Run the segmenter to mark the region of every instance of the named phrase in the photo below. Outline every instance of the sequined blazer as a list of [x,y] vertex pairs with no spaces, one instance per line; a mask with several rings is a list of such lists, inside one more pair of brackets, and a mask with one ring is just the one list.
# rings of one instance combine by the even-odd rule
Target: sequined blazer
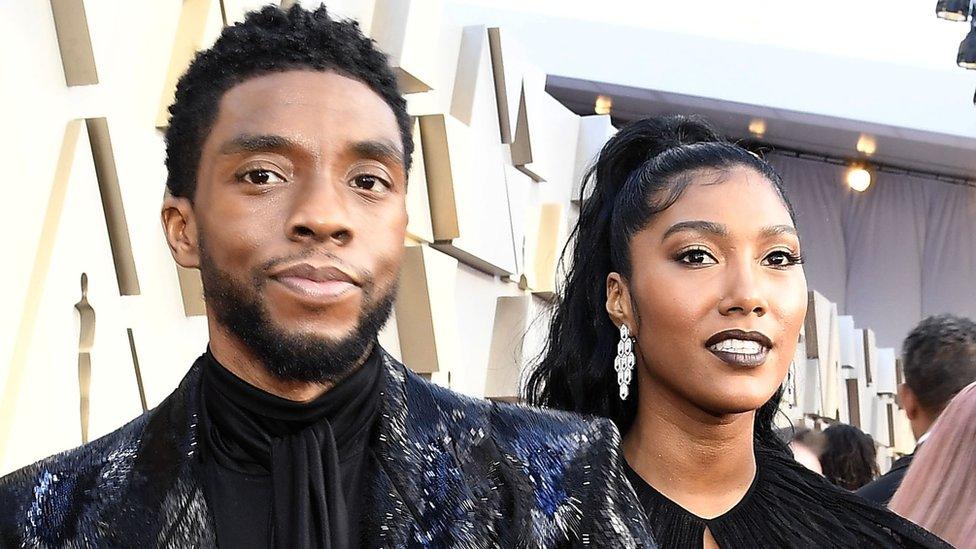
[[[362,522],[365,547],[483,548],[494,547],[654,547],[636,498],[622,471],[616,431],[608,421],[583,419],[577,416],[465,397],[425,381],[385,354],[385,381],[382,412],[370,452],[370,484]],[[216,547],[214,522],[201,488],[197,428],[201,361],[197,361],[175,391],[158,406],[116,431],[90,443],[29,466],[0,479],[0,547]]]

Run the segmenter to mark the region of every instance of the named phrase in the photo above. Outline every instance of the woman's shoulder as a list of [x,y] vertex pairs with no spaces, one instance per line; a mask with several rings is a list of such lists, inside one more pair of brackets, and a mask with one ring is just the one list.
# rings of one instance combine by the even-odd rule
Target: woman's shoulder
[[802,520],[792,519],[793,525],[802,524],[809,530],[803,534],[823,543],[851,542],[856,546],[947,548],[952,547],[934,535],[887,509],[832,484],[823,477],[797,463],[787,452],[771,449],[759,449],[756,454],[762,480],[757,495],[767,509],[778,509],[770,515],[803,514]]

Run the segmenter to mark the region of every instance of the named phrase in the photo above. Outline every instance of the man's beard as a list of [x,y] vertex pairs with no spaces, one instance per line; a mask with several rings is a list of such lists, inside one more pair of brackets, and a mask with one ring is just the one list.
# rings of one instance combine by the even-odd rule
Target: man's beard
[[296,333],[285,331],[272,321],[267,308],[259,299],[260,291],[268,279],[255,275],[250,288],[245,287],[215,265],[200,242],[200,268],[205,297],[218,322],[245,344],[273,375],[282,380],[308,382],[334,382],[341,379],[358,365],[375,342],[378,333],[389,317],[395,300],[396,284],[384,295],[374,296],[374,285],[370,277],[364,276],[362,282],[362,303],[357,324],[349,335],[339,340],[332,340],[309,333]]

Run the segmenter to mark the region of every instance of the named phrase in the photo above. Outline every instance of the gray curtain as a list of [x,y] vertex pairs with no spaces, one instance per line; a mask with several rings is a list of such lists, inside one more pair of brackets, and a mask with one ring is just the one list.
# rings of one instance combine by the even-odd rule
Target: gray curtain
[[837,303],[839,312],[853,316],[857,327],[874,329],[878,346],[899,348],[905,336],[925,316],[942,313],[951,313],[976,318],[976,188],[906,175],[878,173],[872,185],[863,194],[852,191],[845,183],[846,166],[770,153],[767,158],[780,172],[797,214],[797,222],[806,259],[805,269],[809,286]]

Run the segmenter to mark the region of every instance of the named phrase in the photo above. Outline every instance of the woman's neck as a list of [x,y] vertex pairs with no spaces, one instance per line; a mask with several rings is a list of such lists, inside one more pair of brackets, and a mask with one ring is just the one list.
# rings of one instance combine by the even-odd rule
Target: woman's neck
[[640,386],[638,409],[635,421],[623,439],[623,451],[628,463],[650,485],[683,508],[702,518],[712,518],[722,515],[736,505],[747,492],[756,475],[756,463],[753,444],[753,425],[755,412],[716,416],[693,406],[680,396],[654,383],[644,383]]

